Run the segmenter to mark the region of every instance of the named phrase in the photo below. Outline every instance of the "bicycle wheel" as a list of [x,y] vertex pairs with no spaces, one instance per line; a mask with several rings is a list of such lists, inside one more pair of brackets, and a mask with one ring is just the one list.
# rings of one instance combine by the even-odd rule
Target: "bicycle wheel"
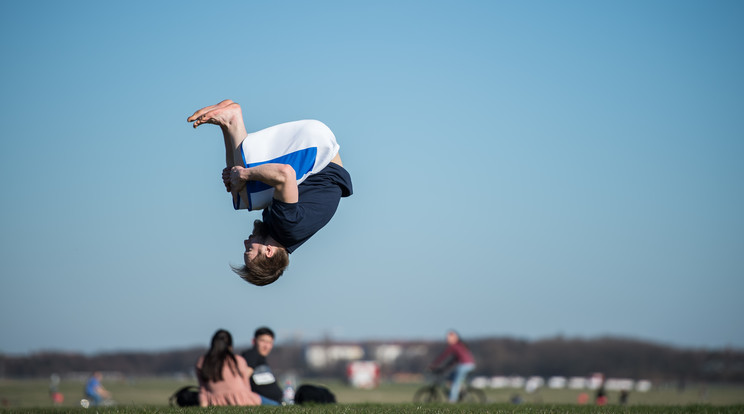
[[444,399],[441,393],[436,386],[427,386],[420,389],[415,393],[414,398],[414,402],[419,403],[433,403],[437,402],[444,401]]
[[461,392],[459,397],[459,401],[465,403],[486,403],[486,398],[485,393],[480,389],[468,386]]

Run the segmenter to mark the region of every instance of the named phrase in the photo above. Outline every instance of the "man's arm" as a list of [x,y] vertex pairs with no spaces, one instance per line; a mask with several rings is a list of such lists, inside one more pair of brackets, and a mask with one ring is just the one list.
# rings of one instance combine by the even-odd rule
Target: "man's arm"
[[275,189],[273,197],[278,200],[287,203],[297,203],[299,198],[295,171],[289,164],[275,164],[263,164],[255,167],[245,168],[238,166],[232,167],[230,174],[230,182],[231,186],[230,191],[237,192],[241,191],[244,187],[247,181],[259,181],[271,186]]
[[435,358],[435,359],[429,366],[430,369],[435,369],[439,368],[439,366],[453,351],[452,347],[448,346],[442,353]]
[[110,398],[110,394],[103,386],[99,384],[96,388],[96,392],[101,396],[104,398]]

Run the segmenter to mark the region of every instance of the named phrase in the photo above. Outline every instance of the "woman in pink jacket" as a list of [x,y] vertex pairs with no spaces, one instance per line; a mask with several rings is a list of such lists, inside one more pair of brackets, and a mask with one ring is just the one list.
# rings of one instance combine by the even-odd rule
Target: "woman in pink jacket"
[[214,334],[209,351],[199,359],[196,365],[196,372],[200,387],[199,398],[201,407],[235,405],[241,406],[261,405],[261,397],[251,390],[248,374],[249,370],[245,360],[242,356],[233,354],[233,343],[231,334],[227,331],[221,329]]

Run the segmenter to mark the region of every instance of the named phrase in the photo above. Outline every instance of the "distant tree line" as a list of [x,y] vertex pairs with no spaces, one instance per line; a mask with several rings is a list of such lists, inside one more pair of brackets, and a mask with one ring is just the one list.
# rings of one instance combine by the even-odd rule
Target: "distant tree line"
[[[598,371],[609,377],[668,381],[744,383],[744,350],[728,349],[684,349],[636,340],[619,338],[581,339],[555,338],[533,341],[506,338],[480,338],[467,341],[477,360],[477,367],[473,375],[533,376],[587,376]],[[207,348],[188,349],[156,352],[117,352],[92,355],[56,352],[43,352],[22,356],[0,355],[0,378],[43,378],[55,373],[62,375],[86,373],[96,370],[118,372],[126,376],[153,376],[192,375],[196,359],[205,352]],[[306,344],[290,343],[276,346],[268,360],[278,375],[291,372],[303,377],[341,377],[345,375],[347,361],[339,361],[320,368],[310,368],[305,361]],[[423,352],[404,352],[392,362],[382,364],[381,372],[385,377],[397,373],[425,373],[430,362],[444,349],[444,342],[413,342],[399,341],[404,350],[414,348]],[[381,342],[368,341],[358,343],[365,349],[369,359],[373,359],[373,351]]]

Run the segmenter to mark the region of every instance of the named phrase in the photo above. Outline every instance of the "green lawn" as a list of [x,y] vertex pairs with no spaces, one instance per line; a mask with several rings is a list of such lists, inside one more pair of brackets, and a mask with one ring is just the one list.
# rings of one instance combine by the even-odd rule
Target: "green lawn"
[[[337,397],[339,404],[331,406],[301,407],[297,406],[280,408],[290,413],[322,412],[337,413],[391,413],[395,412],[444,413],[478,412],[485,413],[566,413],[570,412],[587,413],[657,413],[680,413],[684,412],[703,413],[744,413],[744,386],[691,386],[681,392],[676,389],[655,389],[647,393],[630,393],[629,406],[619,406],[617,393],[609,393],[610,406],[600,407],[591,405],[581,406],[575,403],[579,392],[572,390],[555,390],[543,389],[534,394],[519,393],[524,402],[518,406],[507,403],[516,390],[487,390],[488,403],[484,405],[416,405],[411,402],[414,392],[421,384],[385,384],[374,390],[358,390],[337,382],[325,383]],[[48,394],[48,382],[43,380],[0,380],[0,412],[35,413],[67,412],[130,413],[156,412],[162,413],[197,412],[222,413],[241,413],[265,411],[275,409],[270,407],[238,408],[223,407],[204,409],[185,409],[168,407],[168,397],[180,387],[195,384],[191,381],[158,378],[116,381],[104,381],[103,385],[111,391],[118,406],[84,410],[79,403],[82,396],[83,382],[63,380],[59,387],[65,398],[62,404],[55,408]]]
[[24,414],[68,413],[127,414],[156,413],[168,414],[185,413],[234,414],[253,413],[267,413],[279,411],[289,414],[301,413],[362,414],[415,413],[419,414],[480,413],[496,414],[501,413],[557,414],[561,413],[598,414],[605,413],[682,414],[743,413],[744,405],[730,406],[693,405],[687,406],[634,406],[630,407],[614,406],[595,407],[589,406],[534,404],[518,406],[503,404],[467,405],[447,405],[443,404],[424,406],[415,405],[411,403],[399,404],[389,404],[340,404],[325,406],[259,407],[243,407],[175,408],[156,406],[122,406],[91,409],[75,408],[34,408],[0,409],[1,412]]

